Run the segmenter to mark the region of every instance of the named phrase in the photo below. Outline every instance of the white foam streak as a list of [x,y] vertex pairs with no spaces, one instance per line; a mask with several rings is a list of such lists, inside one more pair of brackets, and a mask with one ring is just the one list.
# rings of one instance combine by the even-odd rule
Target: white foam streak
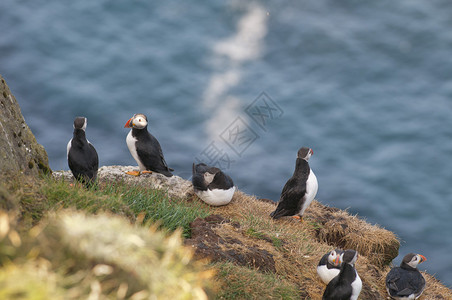
[[223,104],[219,107],[217,109],[210,119],[206,122],[206,129],[208,137],[212,140],[216,138],[236,119],[240,112],[241,105],[240,104],[241,102],[239,98],[232,96],[225,96],[223,99]]
[[246,15],[239,20],[237,28],[238,28],[236,35],[219,42],[215,45],[214,50],[217,54],[227,56],[231,61],[240,62],[247,60],[252,60],[258,58],[261,53],[261,49],[262,39],[266,36],[267,32],[266,20],[267,16],[266,11],[261,7],[253,4]]
[[208,86],[204,91],[203,100],[203,104],[206,109],[213,111],[208,114],[211,116],[207,123],[206,131],[210,140],[214,140],[226,127],[230,123],[234,121],[236,117],[240,115],[241,101],[238,97],[230,95],[230,90],[239,84],[242,77],[242,69],[245,62],[259,58],[262,52],[262,44],[267,32],[267,13],[262,7],[252,3],[248,8],[247,13],[237,22],[237,30],[235,34],[217,42],[212,48],[214,55],[214,68],[218,71],[211,76]]
[[238,84],[241,76],[239,72],[236,69],[226,70],[226,71],[222,73],[216,73],[211,76],[209,84],[204,93],[204,105],[209,109],[213,108],[220,102],[219,99],[222,100],[223,95],[227,93],[230,88]]

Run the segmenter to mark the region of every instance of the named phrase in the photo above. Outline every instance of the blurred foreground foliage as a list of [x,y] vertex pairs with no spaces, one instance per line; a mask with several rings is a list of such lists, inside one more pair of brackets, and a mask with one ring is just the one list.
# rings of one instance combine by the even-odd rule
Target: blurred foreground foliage
[[0,277],[0,299],[207,299],[208,280],[213,274],[213,270],[205,270],[205,265],[201,262],[192,260],[192,252],[183,246],[180,231],[167,235],[153,227],[147,228],[131,224],[123,218],[109,214],[89,215],[79,212],[64,210],[50,215],[39,224],[26,233],[19,235],[13,217],[4,211],[0,211],[0,256],[1,260]]
[[206,263],[192,259],[192,251],[183,245],[182,234],[189,235],[189,223],[199,215],[204,216],[209,213],[196,205],[182,205],[183,199],[169,199],[164,191],[134,187],[119,183],[105,185],[90,189],[49,178],[16,177],[0,180],[0,299],[135,299],[207,299],[213,289],[210,283],[214,272]]

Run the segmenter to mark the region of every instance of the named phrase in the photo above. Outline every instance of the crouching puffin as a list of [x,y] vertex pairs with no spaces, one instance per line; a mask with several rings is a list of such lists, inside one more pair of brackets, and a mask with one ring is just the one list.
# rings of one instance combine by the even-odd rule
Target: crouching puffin
[[335,277],[339,274],[341,266],[340,260],[340,256],[344,251],[340,249],[335,249],[325,254],[321,259],[317,267],[317,273],[323,282],[327,284]]
[[139,166],[139,171],[126,172],[130,175],[138,176],[142,173],[149,173],[156,172],[169,177],[174,175],[170,172],[174,169],[169,168],[164,158],[161,147],[157,139],[147,131],[147,127],[148,123],[147,118],[144,114],[136,114],[127,121],[124,127],[131,129],[126,139],[127,145],[131,154]]
[[419,254],[409,253],[403,259],[400,267],[395,267],[391,269],[386,278],[386,288],[390,296],[394,299],[418,299],[424,291],[425,285],[425,279],[417,268],[418,264],[427,260],[424,256]]
[[83,117],[76,117],[73,125],[74,129],[73,134],[73,138],[67,143],[67,155],[69,167],[76,179],[87,184],[91,184],[96,180],[97,176],[99,162],[97,153],[94,147],[86,138],[85,132],[87,125],[87,118]]
[[193,171],[192,182],[195,194],[202,200],[208,204],[214,206],[219,206],[228,204],[231,200],[236,189],[232,180],[229,176],[224,173],[218,168],[209,166],[203,163],[195,165],[193,162]]
[[341,254],[340,259],[342,264],[341,269],[338,275],[331,280],[326,287],[323,295],[322,300],[357,300],[362,288],[362,282],[354,266],[356,262],[358,256],[358,252],[354,250],[347,250]]
[[316,195],[318,188],[317,178],[309,166],[308,161],[313,153],[312,149],[305,147],[303,147],[298,150],[295,169],[292,177],[288,180],[283,188],[277,208],[270,215],[273,219],[278,219],[285,216],[293,216],[294,218],[298,218],[303,221],[302,217],[306,209],[310,204]]

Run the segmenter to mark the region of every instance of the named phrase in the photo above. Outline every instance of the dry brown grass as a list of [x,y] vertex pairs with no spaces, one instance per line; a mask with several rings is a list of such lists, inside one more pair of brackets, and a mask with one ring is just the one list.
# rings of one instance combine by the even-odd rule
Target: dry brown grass
[[372,225],[357,217],[350,215],[345,211],[327,207],[314,200],[307,212],[307,217],[318,223],[319,228],[315,230],[317,238],[321,241],[340,248],[347,249],[355,249],[362,255],[367,256],[369,260],[378,265],[383,266],[388,264],[398,255],[398,251],[400,244],[395,234],[376,225]]
[[424,272],[422,272],[423,275],[426,280],[426,289],[423,294],[423,295],[419,300],[441,299],[452,299],[452,293],[450,289],[445,286],[439,281],[431,275]]
[[[378,226],[369,224],[356,216],[349,215],[346,211],[330,208],[314,201],[306,212],[304,223],[290,218],[285,218],[275,221],[268,216],[275,209],[275,205],[237,191],[229,205],[221,207],[212,208],[212,213],[218,214],[240,224],[240,228],[232,226],[228,223],[220,225],[214,229],[217,234],[223,238],[232,239],[241,241],[243,245],[237,245],[238,250],[250,245],[266,251],[272,255],[275,262],[275,276],[284,280],[298,287],[298,298],[307,299],[321,299],[325,286],[317,276],[316,267],[323,254],[335,247],[355,249],[361,254],[356,266],[363,283],[360,299],[386,299],[385,277],[390,268],[386,265],[398,254],[399,242],[395,234]],[[421,299],[452,299],[452,291],[426,273],[427,288]],[[238,276],[235,272],[234,279]]]

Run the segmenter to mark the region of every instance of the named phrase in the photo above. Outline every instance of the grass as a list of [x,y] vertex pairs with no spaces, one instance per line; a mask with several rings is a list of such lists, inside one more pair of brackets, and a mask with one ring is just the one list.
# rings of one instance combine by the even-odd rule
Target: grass
[[140,220],[145,224],[158,222],[161,228],[170,232],[182,227],[182,237],[190,237],[190,231],[189,224],[198,217],[205,217],[210,214],[210,209],[198,203],[189,203],[185,199],[169,198],[165,191],[139,186],[132,186],[122,182],[102,184],[96,187],[87,189],[80,183],[71,184],[62,180],[58,181],[48,177],[39,180],[26,177],[6,181],[6,189],[13,193],[18,202],[20,208],[22,223],[26,225],[26,229],[38,223],[47,212],[67,208],[83,211],[90,214],[94,214],[105,211],[126,217],[133,223],[139,215],[144,219]]
[[255,229],[251,227],[246,230],[246,234],[252,237],[259,239],[265,239],[266,235],[264,233],[260,232]]
[[284,251],[283,246],[284,242],[282,239],[275,236],[270,237],[262,231],[258,231],[254,228],[253,227],[249,227],[245,232],[245,234],[253,238],[259,239],[262,240],[270,241],[275,248],[281,251]]
[[215,298],[220,299],[300,299],[300,291],[296,285],[278,275],[271,273],[263,273],[254,271],[247,268],[235,265],[231,263],[218,263],[213,265],[218,271],[217,279],[221,280],[221,289]]
[[173,231],[179,228],[183,229],[182,236],[186,238],[190,237],[190,229],[189,224],[197,218],[203,218],[209,215],[210,210],[199,202],[191,203],[187,202],[186,199],[173,198],[169,198],[165,191],[148,188],[144,188],[141,186],[131,186],[124,183],[110,184],[102,188],[102,192],[108,195],[115,195],[121,198],[123,202],[127,204],[128,208],[132,210],[135,215],[143,213],[144,217],[143,222],[160,223],[162,229]]

